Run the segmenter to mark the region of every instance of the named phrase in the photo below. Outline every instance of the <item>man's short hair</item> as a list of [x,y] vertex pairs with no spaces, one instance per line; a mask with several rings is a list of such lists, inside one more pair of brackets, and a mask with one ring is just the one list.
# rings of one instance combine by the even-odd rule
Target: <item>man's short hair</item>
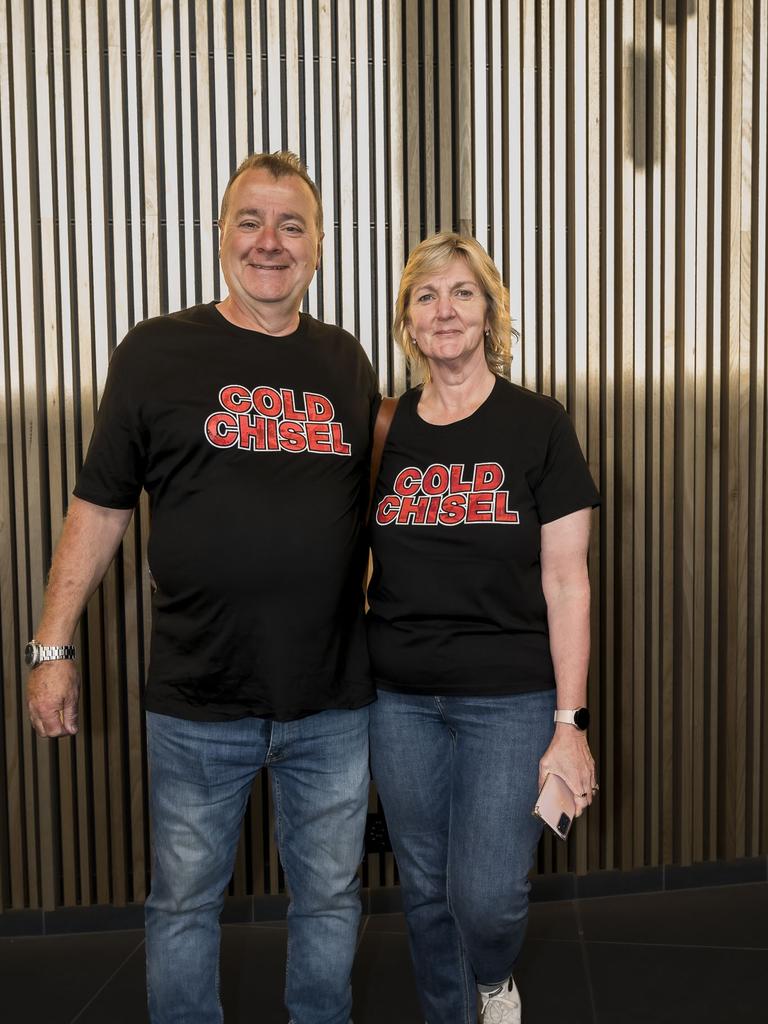
[[323,221],[322,200],[319,190],[309,174],[305,165],[297,155],[290,151],[277,151],[273,153],[254,153],[245,158],[231,176],[222,197],[219,220],[219,225],[223,226],[228,210],[230,193],[234,183],[242,173],[253,170],[266,170],[276,179],[290,175],[295,175],[305,182],[310,189],[315,200],[316,210],[315,220],[319,236],[323,235]]

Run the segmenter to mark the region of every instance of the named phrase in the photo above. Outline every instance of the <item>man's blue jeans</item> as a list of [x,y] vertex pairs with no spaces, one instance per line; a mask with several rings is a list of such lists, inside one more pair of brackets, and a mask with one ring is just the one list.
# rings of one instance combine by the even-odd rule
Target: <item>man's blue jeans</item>
[[554,690],[503,697],[435,697],[381,692],[371,710],[371,760],[374,777],[382,802],[398,866],[417,985],[424,1014],[429,1024],[475,1024],[477,1017],[477,983],[492,984],[510,977],[524,938],[528,907],[529,873],[542,825],[531,813],[537,796],[538,762],[553,736]]
[[286,723],[250,717],[221,723],[189,721],[148,712],[147,725],[153,843],[153,885],[146,903],[146,938],[149,1009],[152,1024],[220,1024],[223,1018],[219,997],[219,916],[233,867],[241,825],[252,781],[262,766],[269,765],[272,780],[279,851],[290,892],[286,1002],[293,1024],[349,1024],[351,1007],[350,975],[360,919],[358,867],[362,857],[368,793],[368,707],[358,710],[325,711]]

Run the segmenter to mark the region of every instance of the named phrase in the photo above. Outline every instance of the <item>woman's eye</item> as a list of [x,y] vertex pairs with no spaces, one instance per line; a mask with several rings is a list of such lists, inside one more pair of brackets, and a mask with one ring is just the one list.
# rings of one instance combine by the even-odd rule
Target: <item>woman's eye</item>
[[464,298],[464,299],[473,297],[473,292],[469,289],[458,289],[456,295],[460,298]]
[[418,297],[416,301],[420,304],[424,304],[432,299],[432,293],[424,293]]

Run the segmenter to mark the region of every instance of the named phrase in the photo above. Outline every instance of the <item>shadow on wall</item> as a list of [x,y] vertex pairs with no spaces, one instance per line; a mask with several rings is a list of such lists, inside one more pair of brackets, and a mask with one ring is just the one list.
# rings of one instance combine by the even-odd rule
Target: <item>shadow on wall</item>
[[[654,84],[664,73],[663,49],[654,48],[653,52],[634,46],[628,46],[624,51],[622,95],[615,100],[622,107],[624,114],[624,149],[626,158],[632,160],[638,170],[661,163],[662,130],[656,131],[653,126],[662,113],[653,109]],[[653,15],[653,22],[662,22],[662,33],[667,29],[678,28],[676,42],[678,67],[683,46],[685,21],[698,13],[698,0],[656,0],[656,9]],[[653,36],[650,16],[648,38]],[[634,103],[625,102],[625,97],[634,97]],[[663,81],[659,94],[664,94]],[[681,89],[679,96],[684,99],[684,93]],[[637,116],[638,108],[642,116]]]

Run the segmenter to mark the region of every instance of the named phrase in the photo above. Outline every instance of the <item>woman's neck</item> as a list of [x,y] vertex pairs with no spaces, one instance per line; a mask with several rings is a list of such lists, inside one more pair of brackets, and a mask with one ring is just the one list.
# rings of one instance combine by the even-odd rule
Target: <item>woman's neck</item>
[[483,359],[482,365],[467,372],[450,372],[435,366],[430,367],[432,376],[424,385],[418,405],[418,412],[421,418],[434,425],[446,425],[469,417],[484,403],[493,389],[496,378]]

